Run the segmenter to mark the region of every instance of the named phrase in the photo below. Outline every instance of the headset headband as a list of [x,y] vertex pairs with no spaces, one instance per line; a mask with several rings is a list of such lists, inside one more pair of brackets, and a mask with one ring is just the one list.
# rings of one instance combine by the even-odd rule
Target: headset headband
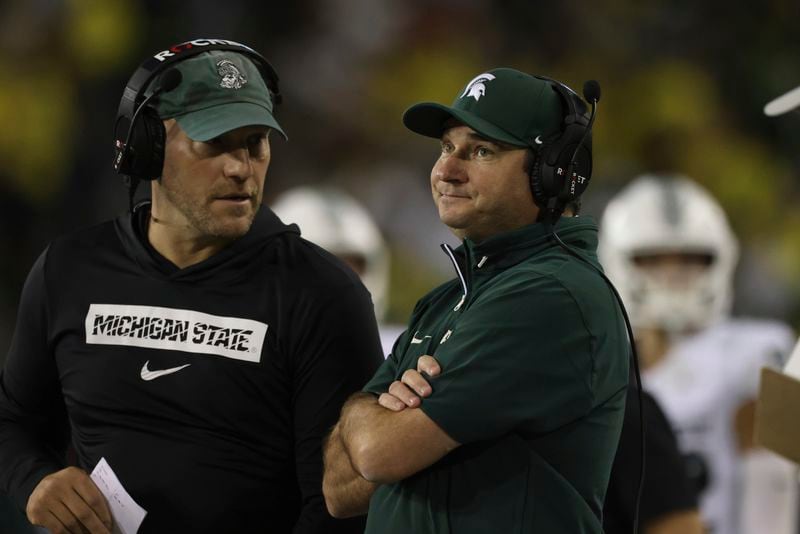
[[[541,79],[550,83],[553,88],[560,96],[566,107],[564,115],[565,122],[576,121],[584,125],[588,124],[588,120],[586,116],[588,109],[583,99],[573,90],[565,84],[557,80],[544,76],[538,75],[534,75],[534,77]],[[578,103],[582,109],[578,110]],[[576,117],[571,120],[570,117]]]
[[172,46],[155,54],[143,62],[130,78],[123,93],[117,113],[117,122],[124,117],[131,118],[146,88],[155,76],[163,72],[172,64],[198,54],[213,50],[225,50],[240,53],[252,59],[261,73],[273,100],[273,104],[277,106],[282,100],[279,88],[279,78],[274,68],[263,56],[248,46],[234,41],[218,39],[197,39]]

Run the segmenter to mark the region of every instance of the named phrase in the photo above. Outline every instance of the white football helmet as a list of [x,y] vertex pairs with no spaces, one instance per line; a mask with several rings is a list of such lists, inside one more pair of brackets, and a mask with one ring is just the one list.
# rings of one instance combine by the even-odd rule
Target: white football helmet
[[[674,334],[703,328],[728,315],[732,304],[734,267],[738,259],[738,245],[722,208],[706,190],[686,177],[643,175],[634,180],[609,202],[602,219],[599,237],[598,255],[601,263],[622,297],[634,327],[660,328]],[[698,254],[709,257],[711,263],[677,287],[662,280],[638,265],[635,259],[673,253],[684,254]]]
[[300,228],[302,237],[318,245],[337,256],[351,256],[363,259],[363,271],[360,276],[364,284],[371,293],[377,319],[382,320],[386,312],[389,280],[389,252],[379,229],[365,208],[349,195],[337,188],[301,186],[289,190],[280,195],[271,207],[284,223],[296,223]]

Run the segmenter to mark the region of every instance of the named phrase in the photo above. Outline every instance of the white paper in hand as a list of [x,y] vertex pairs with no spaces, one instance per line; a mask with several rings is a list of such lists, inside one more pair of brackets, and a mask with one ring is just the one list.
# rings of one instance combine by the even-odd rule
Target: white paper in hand
[[137,504],[124,488],[105,458],[101,458],[90,476],[106,499],[108,503],[114,524],[112,532],[116,534],[135,534],[147,513],[142,507]]

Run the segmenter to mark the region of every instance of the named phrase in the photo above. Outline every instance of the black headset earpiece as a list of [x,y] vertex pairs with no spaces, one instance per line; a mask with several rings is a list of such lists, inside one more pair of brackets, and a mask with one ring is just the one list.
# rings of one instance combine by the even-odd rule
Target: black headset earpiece
[[130,129],[130,139],[126,144],[127,154],[124,158],[120,158],[120,167],[117,171],[123,174],[136,177],[141,180],[147,180],[159,177],[163,169],[164,152],[166,133],[162,121],[153,107],[145,106],[140,112],[140,116]]
[[[577,94],[564,84],[546,77],[536,76],[550,83],[554,91],[559,95],[564,113],[561,129],[555,134],[547,138],[536,138],[542,143],[534,148],[537,152],[530,176],[530,184],[533,197],[540,210],[540,220],[554,224],[570,201],[577,199],[587,189],[592,170],[592,161],[590,119],[587,115],[587,105]],[[572,175],[575,179],[568,179],[568,175]]]
[[[116,155],[114,161],[114,168],[120,174],[126,175],[128,186],[134,188],[139,181],[156,179],[161,176],[164,159],[165,132],[163,124],[154,107],[149,105],[151,99],[178,86],[181,82],[180,71],[172,69],[175,75],[169,75],[169,70],[173,64],[204,52],[215,50],[227,50],[245,55],[257,66],[270,93],[274,111],[282,100],[279,88],[279,78],[271,64],[256,51],[245,45],[232,41],[217,39],[197,39],[173,46],[150,57],[135,71],[128,82],[121,98],[114,129]],[[148,93],[151,84],[161,73],[165,73],[159,86]]]

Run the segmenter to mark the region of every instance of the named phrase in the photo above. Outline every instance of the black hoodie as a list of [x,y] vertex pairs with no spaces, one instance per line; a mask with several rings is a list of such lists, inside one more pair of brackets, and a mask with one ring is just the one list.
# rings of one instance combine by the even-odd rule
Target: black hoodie
[[336,522],[327,515],[321,489],[321,439],[336,421],[345,398],[365,384],[383,359],[370,296],[355,274],[332,255],[302,239],[296,225],[286,226],[267,207],[261,207],[249,232],[213,257],[181,270],[152,250],[142,231],[148,208],[54,241],[34,264],[23,290],[15,333],[0,384],[0,489],[10,494],[22,509],[41,478],[64,467],[64,451],[70,435],[79,466],[90,472],[101,458],[106,459],[128,492],[148,512],[139,533],[208,532],[357,532],[364,522]]

